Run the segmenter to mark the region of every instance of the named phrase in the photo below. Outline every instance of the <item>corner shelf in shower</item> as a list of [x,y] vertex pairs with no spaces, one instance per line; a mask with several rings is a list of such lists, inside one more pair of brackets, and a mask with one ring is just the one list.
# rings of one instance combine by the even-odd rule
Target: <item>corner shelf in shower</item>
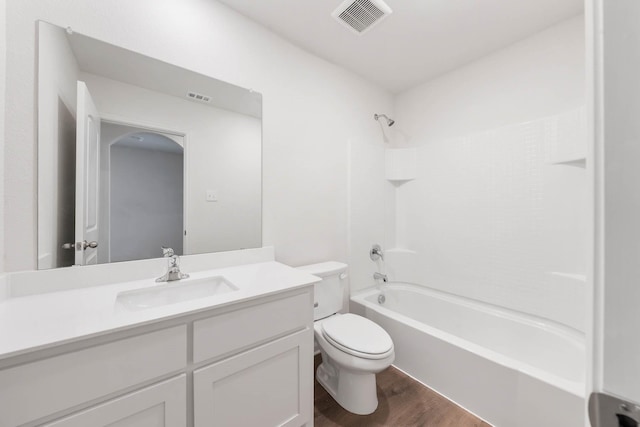
[[549,164],[554,165],[562,165],[582,168],[586,168],[586,157],[577,157],[575,158],[571,158],[549,162]]
[[550,150],[549,157],[546,162],[551,165],[562,165],[582,168],[586,168],[587,149],[585,140],[586,136],[580,135],[572,138],[571,135],[566,136],[565,144],[556,146]]

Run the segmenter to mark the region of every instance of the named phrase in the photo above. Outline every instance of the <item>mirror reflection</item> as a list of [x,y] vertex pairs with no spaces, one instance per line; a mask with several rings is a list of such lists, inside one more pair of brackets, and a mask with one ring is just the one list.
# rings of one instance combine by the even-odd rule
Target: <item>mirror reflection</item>
[[155,258],[162,256],[161,246],[172,247],[177,255],[233,250],[261,246],[261,95],[50,24],[40,22],[38,28],[38,269]]

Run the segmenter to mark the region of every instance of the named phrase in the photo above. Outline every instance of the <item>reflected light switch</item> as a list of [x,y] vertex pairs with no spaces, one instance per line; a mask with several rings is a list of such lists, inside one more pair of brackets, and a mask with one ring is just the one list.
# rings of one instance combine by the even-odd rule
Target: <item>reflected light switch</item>
[[207,202],[216,202],[218,201],[217,192],[218,194],[217,190],[206,190],[206,194],[205,199]]

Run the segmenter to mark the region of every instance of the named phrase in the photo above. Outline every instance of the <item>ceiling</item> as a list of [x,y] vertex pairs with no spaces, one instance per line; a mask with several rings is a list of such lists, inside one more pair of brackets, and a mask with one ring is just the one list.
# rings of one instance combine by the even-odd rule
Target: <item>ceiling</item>
[[249,18],[263,25],[307,51],[354,72],[394,93],[398,93],[518,41],[561,21],[579,14],[583,11],[583,0],[385,0],[394,12],[377,26],[361,36],[354,34],[332,18],[331,13],[343,0],[218,0]]
[[[60,32],[65,34],[81,71],[93,74],[187,100],[228,110],[258,118],[262,118],[262,94],[246,89],[176,66],[143,55],[75,32],[69,34],[62,28],[56,27]],[[187,97],[188,92],[210,96],[210,103],[195,101]],[[43,22],[42,25],[52,25]]]

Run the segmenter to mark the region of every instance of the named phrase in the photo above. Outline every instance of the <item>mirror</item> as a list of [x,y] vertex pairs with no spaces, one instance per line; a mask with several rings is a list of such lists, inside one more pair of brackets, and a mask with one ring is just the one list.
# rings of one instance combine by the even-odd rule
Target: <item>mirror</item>
[[38,22],[38,265],[41,269],[162,257],[161,246],[172,247],[178,255],[234,250],[261,246],[261,134],[262,98],[260,94],[43,22]]

